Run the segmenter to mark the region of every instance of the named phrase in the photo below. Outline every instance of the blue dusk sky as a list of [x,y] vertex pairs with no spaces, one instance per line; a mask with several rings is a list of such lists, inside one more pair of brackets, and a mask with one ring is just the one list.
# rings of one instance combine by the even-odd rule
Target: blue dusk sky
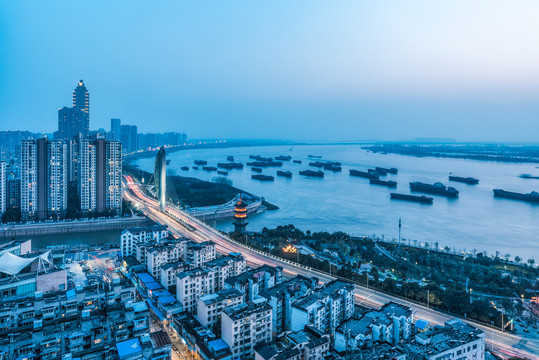
[[356,139],[396,140],[423,137],[449,137],[462,141],[539,142],[539,1],[454,0],[448,1],[315,1],[26,1],[2,0],[0,6],[0,130],[24,129],[45,132],[57,130],[57,108],[71,105],[71,93],[79,79],[83,79],[90,92],[91,129],[110,128],[110,117],[122,118],[122,122],[137,125],[140,132],[183,131],[193,138]]

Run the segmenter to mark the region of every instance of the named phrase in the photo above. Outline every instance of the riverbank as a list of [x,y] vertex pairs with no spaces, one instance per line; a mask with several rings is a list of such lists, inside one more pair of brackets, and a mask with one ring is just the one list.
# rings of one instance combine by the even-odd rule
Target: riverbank
[[261,251],[342,277],[381,291],[437,308],[443,311],[470,318],[487,325],[494,323],[498,328],[502,326],[500,308],[504,308],[504,314],[512,318],[523,318],[522,304],[530,299],[539,289],[536,280],[539,272],[532,258],[524,264],[518,256],[511,263],[505,255],[496,254],[490,258],[481,252],[470,254],[454,254],[448,249],[433,252],[432,248],[422,248],[379,241],[368,237],[354,238],[342,232],[318,232],[302,231],[291,224],[250,234],[246,236],[232,233],[233,238]]
[[387,144],[367,145],[363,146],[363,149],[378,153],[386,154],[390,153],[410,156],[423,157],[423,156],[462,159],[519,163],[539,163],[539,146],[515,146],[493,145],[465,145],[461,144],[457,145],[425,144],[399,144],[389,143]]

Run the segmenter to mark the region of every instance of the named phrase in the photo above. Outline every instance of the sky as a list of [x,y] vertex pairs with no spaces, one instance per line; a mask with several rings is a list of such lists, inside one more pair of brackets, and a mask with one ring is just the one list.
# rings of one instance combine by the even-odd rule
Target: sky
[[83,79],[90,93],[90,127],[110,129],[110,118],[121,118],[123,123],[138,125],[139,132],[182,131],[192,138],[265,138],[295,140],[400,140],[430,137],[454,138],[461,141],[514,142],[539,142],[539,1],[456,0],[318,1],[148,1],[0,1],[0,130],[24,130],[52,132],[57,129],[57,108],[71,105],[72,92],[79,79]]

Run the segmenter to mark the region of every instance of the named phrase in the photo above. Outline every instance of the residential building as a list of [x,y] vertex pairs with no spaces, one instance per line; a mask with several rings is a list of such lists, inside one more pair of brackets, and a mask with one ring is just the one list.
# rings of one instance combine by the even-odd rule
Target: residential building
[[239,253],[230,253],[229,255],[217,258],[208,262],[206,262],[204,266],[211,269],[215,272],[216,276],[215,281],[215,287],[214,292],[220,291],[225,288],[225,280],[231,277],[241,275],[246,269],[246,261],[244,257]]
[[[148,227],[136,227],[122,231],[120,238],[120,249],[123,257],[134,256],[136,250],[134,245],[141,243],[151,243],[156,244],[167,238],[168,234],[167,226],[157,225]],[[146,261],[141,263],[146,263]]]
[[195,358],[209,360],[228,360],[232,359],[229,345],[222,339],[218,339],[214,333],[206,326],[203,325],[188,312],[182,312],[182,313],[174,315],[172,325],[178,332],[181,337],[185,339],[188,350],[193,352]]
[[50,141],[45,138],[35,140],[22,140],[21,145],[21,211],[23,219],[35,219],[58,218],[63,216],[67,207],[67,149],[66,144],[62,141]]
[[244,293],[246,301],[253,301],[259,297],[259,293],[271,288],[282,281],[282,267],[274,267],[267,265],[263,265],[257,268],[249,270],[239,275],[231,277],[225,280],[225,289],[236,288]]
[[181,259],[177,261],[171,262],[164,264],[160,266],[160,275],[159,277],[161,285],[166,289],[172,289],[170,288],[176,289],[177,274],[191,269],[193,267]]
[[443,327],[438,326],[425,332],[416,334],[414,340],[407,342],[402,345],[402,349],[405,354],[407,359],[430,360],[447,359],[472,360],[481,360],[485,359],[485,334],[480,330],[469,325],[458,319],[453,319],[446,322]]
[[354,310],[354,288],[353,284],[339,280],[335,280],[314,291],[306,297],[295,302],[292,306],[292,310],[291,331],[300,331],[307,325],[312,325],[317,329],[326,333],[334,333],[335,329],[346,320],[352,317]]
[[181,259],[182,252],[185,242],[181,239],[167,239],[166,241],[152,246],[144,246],[146,254],[144,257],[146,261],[148,271],[156,280],[161,281],[161,266],[172,262],[176,262]]
[[258,344],[271,341],[271,320],[272,314],[271,308],[264,299],[259,299],[252,302],[244,303],[234,306],[225,308],[222,312],[221,323],[221,338],[230,346],[233,359],[252,359],[255,357],[254,348]]
[[213,294],[207,294],[197,299],[197,320],[203,325],[212,328],[220,324],[221,318],[221,312],[224,308],[240,304],[244,302],[244,296],[242,292],[236,289],[231,289],[227,290],[223,290]]
[[122,188],[121,182],[122,174],[122,155],[121,144],[116,141],[107,141],[103,139],[91,140],[86,139],[80,141],[79,162],[80,172],[79,170],[78,190],[80,195],[81,207],[81,211],[88,212],[102,213],[106,211],[118,214],[121,212],[121,200]]
[[215,247],[215,243],[208,241],[200,243],[193,241],[188,241],[185,246],[184,260],[190,264],[195,267],[199,267],[207,262],[215,259],[216,255]]
[[286,337],[291,347],[301,351],[301,360],[321,360],[326,359],[330,349],[330,336],[310,326],[306,326],[305,329],[300,331],[289,333]]
[[21,178],[8,178],[6,188],[6,208],[20,208],[21,194]]
[[310,294],[318,286],[318,279],[314,278],[308,278],[298,274],[296,277],[278,284],[273,287],[262,292],[259,295],[267,300],[269,305],[272,307],[272,335],[274,337],[283,332],[291,330],[291,319],[292,303],[301,298]]
[[213,293],[214,288],[215,274],[212,270],[198,267],[194,269],[185,271],[177,275],[176,294],[177,299],[182,305],[184,310],[196,315],[198,298],[204,295]]

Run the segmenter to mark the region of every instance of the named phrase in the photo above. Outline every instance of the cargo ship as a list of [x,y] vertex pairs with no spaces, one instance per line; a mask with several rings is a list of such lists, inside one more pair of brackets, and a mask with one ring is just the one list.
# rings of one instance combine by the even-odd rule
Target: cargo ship
[[479,180],[472,177],[464,177],[454,176],[450,175],[449,178],[450,181],[461,182],[461,183],[472,184],[478,184]]
[[218,174],[223,175],[228,175],[228,172],[226,171],[217,171]]
[[248,166],[263,167],[280,167],[282,166],[282,162],[280,161],[275,161],[272,159],[268,160],[270,161],[260,161],[260,160],[252,162],[248,162],[247,164]]
[[293,160],[293,163],[300,164],[302,164],[302,160]]
[[428,184],[420,182],[410,182],[410,188],[412,191],[425,193],[439,195],[456,198],[458,197],[459,191],[452,187],[447,187],[441,183],[438,182],[433,184]]
[[525,194],[513,192],[506,191],[501,189],[493,189],[494,195],[495,197],[499,197],[512,199],[525,201],[530,202],[539,203],[539,193],[535,191]]
[[426,204],[431,204],[433,203],[433,199],[432,197],[424,196],[425,195],[419,196],[411,195],[407,194],[395,193],[390,193],[390,198],[392,199],[403,200],[421,203]]
[[277,171],[277,175],[280,176],[288,178],[291,178],[292,176],[292,172],[290,171],[279,171],[281,170]]
[[217,171],[217,167],[209,166],[204,166],[202,169],[206,171]]
[[361,177],[369,179],[379,179],[379,175],[378,174],[374,174],[357,170],[351,169],[350,171],[350,175],[352,176]]
[[308,170],[303,170],[305,171],[300,171],[299,174],[302,175],[310,177],[324,178],[324,172],[320,170],[316,171]]
[[385,186],[393,188],[396,188],[397,186],[397,182],[395,181],[386,181],[378,179],[370,179],[370,184],[382,185]]
[[203,160],[195,160],[194,163],[196,165],[202,166],[203,165],[207,165],[207,161]]
[[323,156],[312,155],[310,154],[309,153],[308,158],[312,158],[321,159],[322,157]]
[[272,176],[260,174],[255,174],[257,175],[252,175],[251,178],[256,180],[265,181],[274,181],[274,177]]
[[233,162],[229,162],[227,163],[218,163],[217,166],[219,168],[228,169],[226,170],[235,169],[243,169],[244,166],[243,163],[239,162],[237,163]]
[[386,175],[387,173],[396,174],[398,173],[398,169],[393,167],[391,168],[375,167],[375,171],[376,170],[381,174]]
[[190,170],[188,169],[190,168],[186,166],[182,166],[181,169],[181,170],[186,171]]
[[251,168],[252,172],[262,173],[260,172],[262,172],[262,168],[254,167]]
[[291,160],[291,156],[278,156],[274,158],[276,159],[274,160],[285,161],[289,161]]
[[342,171],[342,167],[333,163],[328,163],[326,164],[322,167],[326,170],[337,172],[341,172]]

